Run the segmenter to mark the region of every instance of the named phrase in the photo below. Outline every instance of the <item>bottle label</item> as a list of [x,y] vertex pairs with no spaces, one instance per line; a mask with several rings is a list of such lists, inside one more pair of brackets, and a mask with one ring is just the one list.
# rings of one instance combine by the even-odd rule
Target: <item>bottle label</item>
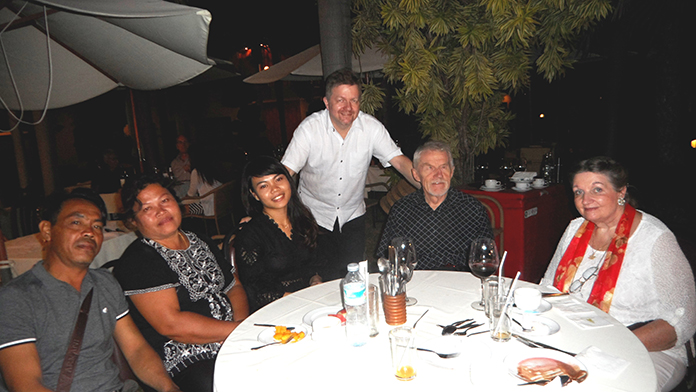
[[345,304],[348,306],[358,306],[362,305],[366,303],[365,292],[365,284],[360,282],[350,283],[344,284],[344,294]]

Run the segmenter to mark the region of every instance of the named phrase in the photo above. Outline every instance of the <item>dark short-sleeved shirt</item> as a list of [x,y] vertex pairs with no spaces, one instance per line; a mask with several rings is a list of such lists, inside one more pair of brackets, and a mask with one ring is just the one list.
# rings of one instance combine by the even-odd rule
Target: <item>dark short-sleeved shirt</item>
[[416,268],[425,270],[446,269],[449,264],[458,270],[469,270],[467,263],[470,245],[473,240],[480,237],[493,238],[489,218],[482,204],[473,197],[457,190],[449,189],[445,199],[434,211],[426,201],[423,190],[419,189],[396,202],[391,209],[378,248],[377,255],[386,256],[388,247],[394,237],[410,237],[415,246],[418,263]]
[[219,250],[209,239],[199,237],[191,232],[184,232],[191,245],[185,250],[172,250],[148,239],[142,238],[133,242],[126,250],[114,267],[114,275],[122,286],[130,307],[132,318],[147,341],[162,358],[165,368],[173,377],[188,366],[203,360],[215,358],[220,347],[220,343],[190,344],[178,342],[158,333],[147,321],[130,300],[130,296],[159,291],[170,288],[175,288],[181,311],[191,312],[224,321],[233,321],[233,316],[231,304],[226,294],[235,284],[233,267],[226,261]]
[[[80,293],[68,284],[53,277],[44,269],[44,262],[40,261],[30,270],[0,289],[0,350],[20,344],[32,343],[36,345],[41,365],[44,387],[55,389],[63,362],[82,302],[89,291],[94,289],[90,310],[71,390],[86,392],[109,392],[119,389],[123,386],[118,377],[118,370],[111,358],[113,351],[113,334],[117,320],[128,314],[128,306],[118,283],[107,270],[90,269],[83,280]],[[0,391],[7,391],[7,387],[0,377]]]
[[236,264],[239,272],[239,276],[246,290],[251,312],[255,311],[269,303],[282,297],[285,292],[293,292],[308,287],[311,278],[322,266],[318,259],[318,252],[303,245],[304,237],[294,232],[291,240],[266,214],[260,214],[247,223],[243,224],[235,239]]

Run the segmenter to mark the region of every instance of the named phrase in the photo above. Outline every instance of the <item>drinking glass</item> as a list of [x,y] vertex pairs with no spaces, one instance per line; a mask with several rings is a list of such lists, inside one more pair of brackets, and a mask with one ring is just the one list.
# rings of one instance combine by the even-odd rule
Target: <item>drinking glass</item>
[[489,238],[480,238],[473,241],[471,245],[468,263],[472,274],[478,277],[481,281],[481,300],[472,303],[472,307],[477,310],[485,310],[483,294],[483,284],[485,279],[495,273],[498,268],[500,261],[496,245],[494,240]]
[[[409,238],[401,237],[396,237],[392,240],[391,245],[395,251],[395,257],[398,268],[397,272],[402,278],[404,283],[408,283],[412,278],[417,262],[415,247]],[[407,296],[406,301],[406,306],[411,306],[417,304],[417,299]]]

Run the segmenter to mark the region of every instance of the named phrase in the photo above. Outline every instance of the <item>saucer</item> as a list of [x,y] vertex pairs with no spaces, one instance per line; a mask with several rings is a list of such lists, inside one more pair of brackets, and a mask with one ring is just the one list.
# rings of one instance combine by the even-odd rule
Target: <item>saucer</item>
[[517,334],[529,336],[545,336],[557,333],[560,329],[560,325],[554,320],[541,316],[532,316],[525,319],[519,319],[526,328],[530,328],[533,330],[525,333],[520,326],[515,323],[512,324],[512,331]]
[[538,186],[532,185],[533,190],[534,189],[538,189],[537,190],[543,189],[548,187],[548,185]]
[[512,189],[518,192],[526,192],[532,190],[532,188],[525,189],[521,189],[516,186],[512,187]]
[[480,189],[487,192],[496,192],[500,191],[504,189],[502,186],[494,188],[489,188],[485,186],[481,186]]

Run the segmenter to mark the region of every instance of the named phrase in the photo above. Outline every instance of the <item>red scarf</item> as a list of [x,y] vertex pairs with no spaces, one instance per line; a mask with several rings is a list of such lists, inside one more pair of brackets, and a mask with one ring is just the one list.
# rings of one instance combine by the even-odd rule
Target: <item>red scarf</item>
[[[624,257],[631,228],[637,211],[627,204],[617,226],[616,230],[604,257],[604,261],[598,274],[587,302],[608,313],[613,297],[614,291]],[[570,285],[574,281],[576,272],[584,257],[595,226],[592,222],[585,220],[576,232],[558,266],[554,280],[554,286],[564,292],[568,292]]]

